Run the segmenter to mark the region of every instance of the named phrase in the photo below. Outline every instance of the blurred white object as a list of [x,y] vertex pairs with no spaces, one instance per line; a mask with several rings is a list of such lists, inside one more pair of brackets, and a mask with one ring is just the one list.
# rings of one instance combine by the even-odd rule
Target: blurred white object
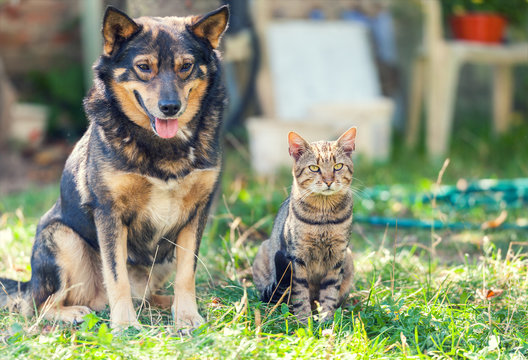
[[48,110],[46,106],[42,105],[26,103],[16,103],[12,109],[12,120],[10,131],[10,138],[32,146],[38,146],[43,140],[47,122]]
[[379,82],[369,43],[366,29],[362,24],[342,21],[297,21],[274,22],[269,25],[267,39],[271,75],[274,91],[274,99],[276,116],[287,121],[301,121],[310,115],[308,110],[316,104],[331,102],[351,102],[368,101],[381,96]]

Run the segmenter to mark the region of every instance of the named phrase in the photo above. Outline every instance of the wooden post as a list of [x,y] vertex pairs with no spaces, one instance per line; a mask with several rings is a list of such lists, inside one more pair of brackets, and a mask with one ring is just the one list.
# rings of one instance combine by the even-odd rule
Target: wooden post
[[0,148],[5,145],[9,136],[10,130],[10,124],[12,120],[12,108],[16,100],[15,93],[10,83],[8,78],[1,58],[0,59]]
[[494,72],[493,108],[493,113],[494,129],[496,133],[503,133],[508,130],[511,114],[512,90],[513,86],[512,81],[512,67],[508,64],[495,65]]
[[412,147],[416,146],[420,124],[420,118],[422,107],[426,72],[427,58],[423,55],[419,55],[414,61],[412,68],[412,80],[409,98],[409,119],[407,131],[406,142],[407,146]]

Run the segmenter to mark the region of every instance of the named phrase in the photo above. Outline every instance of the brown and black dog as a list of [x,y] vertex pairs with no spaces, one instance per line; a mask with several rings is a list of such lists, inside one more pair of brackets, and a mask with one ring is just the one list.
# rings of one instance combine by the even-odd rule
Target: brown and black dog
[[[222,116],[226,100],[217,48],[228,23],[229,11],[225,6],[203,16],[130,19],[125,13],[111,7],[106,10],[103,23],[104,51],[94,66],[95,82],[83,104],[90,122],[87,130],[67,160],[62,176],[60,197],[50,211],[43,216],[39,223],[31,257],[32,278],[28,283],[1,278],[0,304],[29,315],[36,309],[45,317],[70,322],[80,322],[87,313],[104,309],[109,303],[112,327],[139,326],[132,300],[146,298],[150,303],[172,309],[176,327],[195,327],[204,322],[197,309],[195,293],[195,274],[198,251],[213,194],[218,184],[221,164],[219,137]],[[175,271],[174,297],[155,294]]]

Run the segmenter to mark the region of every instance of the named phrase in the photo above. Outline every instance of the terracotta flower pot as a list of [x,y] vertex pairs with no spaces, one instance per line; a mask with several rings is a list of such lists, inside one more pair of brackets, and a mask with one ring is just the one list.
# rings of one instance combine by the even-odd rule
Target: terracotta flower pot
[[456,39],[461,40],[488,43],[499,43],[503,40],[506,23],[506,19],[499,15],[487,13],[471,13],[473,14],[456,15],[451,18],[451,28]]

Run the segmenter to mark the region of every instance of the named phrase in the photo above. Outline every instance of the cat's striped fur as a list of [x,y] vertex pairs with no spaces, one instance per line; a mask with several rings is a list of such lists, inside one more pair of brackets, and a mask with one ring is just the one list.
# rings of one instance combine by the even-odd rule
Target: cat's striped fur
[[351,154],[355,147],[356,128],[351,128],[335,142],[323,141],[308,143],[296,133],[291,132],[288,137],[290,154],[294,158],[293,175],[293,184],[290,196],[282,205],[277,215],[270,239],[263,242],[256,256],[253,266],[253,278],[264,302],[277,302],[291,285],[291,299],[286,293],[284,302],[289,298],[294,312],[300,320],[307,320],[319,302],[323,314],[331,318],[337,307],[348,297],[352,284],[354,270],[351,251],[348,246],[351,231],[353,200],[350,186],[353,176],[353,165]]

